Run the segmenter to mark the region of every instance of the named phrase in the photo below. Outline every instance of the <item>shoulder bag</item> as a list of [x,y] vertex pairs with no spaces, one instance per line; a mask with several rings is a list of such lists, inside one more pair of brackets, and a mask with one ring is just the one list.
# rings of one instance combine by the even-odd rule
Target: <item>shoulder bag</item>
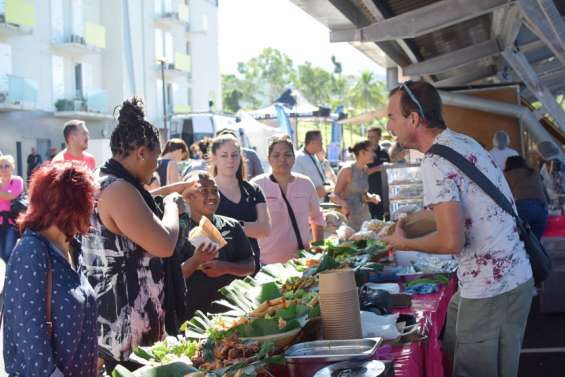
[[524,243],[527,254],[528,254],[534,277],[534,282],[538,285],[547,279],[552,269],[552,262],[550,257],[538,238],[534,234],[529,225],[520,218],[515,211],[511,203],[506,197],[485,175],[463,156],[451,148],[444,145],[434,144],[427,153],[435,154],[442,157],[450,162],[458,168],[473,181],[505,211],[515,218],[520,238]]

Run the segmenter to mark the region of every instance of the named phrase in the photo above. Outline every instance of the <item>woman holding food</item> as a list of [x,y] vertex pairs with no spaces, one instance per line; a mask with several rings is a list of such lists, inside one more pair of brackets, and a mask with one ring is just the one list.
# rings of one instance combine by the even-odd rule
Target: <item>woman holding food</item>
[[221,312],[225,311],[225,307],[214,305],[213,302],[221,298],[219,290],[237,278],[252,274],[255,270],[255,266],[252,247],[242,228],[237,220],[215,214],[220,200],[218,187],[213,178],[207,172],[193,172],[189,177],[187,182],[195,184],[196,189],[183,197],[190,205],[190,227],[189,242],[183,248],[181,253],[184,260],[182,267],[183,276],[186,280],[187,288],[186,298],[187,306],[187,319],[191,318],[197,309],[205,313]]
[[271,223],[264,196],[260,187],[245,180],[245,166],[240,143],[234,136],[227,134],[215,138],[211,144],[211,165],[213,174],[219,190],[220,200],[216,214],[233,218],[238,220],[250,242],[254,253],[257,270],[260,265],[260,249],[257,239],[267,237],[271,230]]
[[310,241],[319,241],[323,239],[323,228],[325,224],[314,185],[310,179],[303,175],[291,172],[295,159],[293,145],[289,136],[276,136],[270,141],[268,149],[268,159],[273,173],[256,176],[251,182],[258,185],[265,194],[272,224],[273,231],[266,237],[259,239],[259,246],[261,250],[261,263],[265,264],[274,263],[283,263],[296,256],[298,250],[309,247]]
[[373,153],[370,141],[359,141],[348,152],[355,154],[355,161],[348,166],[341,169],[338,175],[334,193],[331,197],[332,201],[341,207],[342,213],[347,217],[351,227],[355,230],[359,231],[363,222],[371,219],[368,203],[378,204],[380,201],[380,196],[368,193],[369,187],[367,169],[367,165],[373,161]]

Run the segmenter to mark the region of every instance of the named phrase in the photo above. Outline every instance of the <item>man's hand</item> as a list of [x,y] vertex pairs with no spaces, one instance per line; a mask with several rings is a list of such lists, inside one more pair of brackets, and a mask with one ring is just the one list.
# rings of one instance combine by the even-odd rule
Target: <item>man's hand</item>
[[395,250],[403,250],[403,246],[401,246],[405,244],[406,236],[404,226],[406,221],[406,217],[399,219],[395,226],[395,230],[392,235],[383,237],[382,239],[389,247]]
[[201,265],[202,272],[208,276],[208,277],[213,278],[219,277],[228,274],[230,274],[229,263],[224,261],[216,260],[212,260]]

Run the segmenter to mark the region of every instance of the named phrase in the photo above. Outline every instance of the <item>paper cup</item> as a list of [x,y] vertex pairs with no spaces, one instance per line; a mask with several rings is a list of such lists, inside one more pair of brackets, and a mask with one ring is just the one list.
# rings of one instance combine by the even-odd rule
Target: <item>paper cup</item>
[[357,288],[355,282],[353,270],[349,269],[327,271],[320,274],[320,303],[323,333],[325,339],[329,340],[352,339],[358,339],[362,338],[359,298]]
[[323,272],[319,274],[319,280],[320,294],[334,294],[345,293],[356,289],[355,277],[353,269],[340,269],[338,270],[331,270]]

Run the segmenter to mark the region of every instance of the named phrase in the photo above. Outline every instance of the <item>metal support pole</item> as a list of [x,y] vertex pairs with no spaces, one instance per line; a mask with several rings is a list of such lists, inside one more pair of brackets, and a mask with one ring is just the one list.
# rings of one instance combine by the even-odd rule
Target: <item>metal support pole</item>
[[386,70],[386,87],[388,91],[389,91],[397,87],[399,83],[398,80],[398,67],[387,67]]

